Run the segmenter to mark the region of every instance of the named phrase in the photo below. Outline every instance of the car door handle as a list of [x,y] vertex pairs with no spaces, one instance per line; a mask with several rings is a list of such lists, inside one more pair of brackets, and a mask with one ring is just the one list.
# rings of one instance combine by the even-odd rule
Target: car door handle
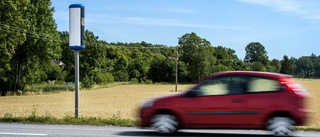
[[231,102],[236,103],[241,103],[246,102],[246,100],[240,99],[232,99]]

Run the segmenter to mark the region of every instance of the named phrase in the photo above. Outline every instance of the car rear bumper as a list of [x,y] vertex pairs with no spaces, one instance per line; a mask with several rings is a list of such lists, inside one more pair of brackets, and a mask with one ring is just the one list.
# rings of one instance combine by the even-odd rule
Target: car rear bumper
[[308,118],[311,112],[310,110],[306,109],[298,109],[298,111],[295,116],[296,116],[295,120],[296,122],[296,126],[300,126],[304,125],[308,122]]

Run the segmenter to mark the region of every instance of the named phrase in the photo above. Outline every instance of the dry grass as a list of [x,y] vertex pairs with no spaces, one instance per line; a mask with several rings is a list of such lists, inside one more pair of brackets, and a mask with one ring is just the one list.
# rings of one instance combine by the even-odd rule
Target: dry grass
[[[119,116],[122,118],[132,119],[132,120],[136,119],[137,108],[142,101],[158,96],[178,93],[176,92],[172,92],[174,89],[174,85],[121,85],[113,87],[88,90],[80,90],[80,109],[79,111],[81,116],[106,118],[114,116]],[[0,97],[1,102],[0,105],[0,117],[3,117],[7,115],[16,116],[30,116],[33,112],[40,116],[52,116],[58,118],[62,118],[66,116],[74,116],[75,100],[74,92],[60,92],[62,93],[38,95],[18,96],[12,96]],[[308,103],[309,108],[315,112],[311,114],[311,119],[308,127],[313,128],[320,128],[320,100],[316,98],[320,96],[320,80],[299,79],[298,81],[311,93],[312,97]],[[179,85],[177,90],[184,91],[191,87],[193,85]]]
[[308,90],[311,95],[311,97],[307,103],[308,104],[308,108],[313,111],[310,116],[311,118],[309,122],[308,123],[308,128],[320,128],[320,98],[319,100],[320,94],[320,80],[318,79],[298,79],[299,82]]
[[[114,116],[120,116],[121,118],[134,119],[136,118],[137,109],[140,103],[145,100],[157,96],[161,95],[174,94],[178,92],[172,92],[176,86],[172,85],[121,85],[115,87],[95,89],[91,90],[80,90],[80,101],[79,110],[80,116],[93,117],[97,117],[104,118]],[[55,117],[60,118],[67,116],[74,116],[75,108],[75,97],[74,92],[62,92],[55,94],[32,95],[24,96],[12,96],[0,97],[1,102],[0,105],[0,118],[6,115],[17,116],[30,116],[33,112],[40,116],[51,116]],[[179,85],[177,90],[184,90],[190,87],[190,85]]]

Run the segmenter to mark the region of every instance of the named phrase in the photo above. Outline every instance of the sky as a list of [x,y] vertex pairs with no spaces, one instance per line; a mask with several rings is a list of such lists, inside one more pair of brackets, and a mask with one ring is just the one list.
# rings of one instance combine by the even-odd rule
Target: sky
[[312,54],[320,55],[320,0],[51,0],[55,10],[54,17],[59,31],[69,31],[69,5],[74,4],[83,4],[85,7],[85,28],[91,31],[102,40],[109,42],[121,42],[125,43],[146,41],[145,42],[153,44],[160,44],[170,46],[178,46],[178,38],[188,33],[194,32],[200,37],[210,42],[212,46],[221,46],[235,50],[238,57],[243,60],[245,53],[245,47],[252,42],[259,42],[265,47],[269,60],[274,59],[282,60],[284,55],[297,58],[304,56],[308,56]]

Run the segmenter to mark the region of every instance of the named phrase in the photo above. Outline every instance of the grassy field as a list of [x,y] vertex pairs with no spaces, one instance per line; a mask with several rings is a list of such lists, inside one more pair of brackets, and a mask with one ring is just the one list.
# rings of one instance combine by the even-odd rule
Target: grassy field
[[[174,85],[120,85],[115,87],[86,90],[80,90],[80,111],[79,109],[80,116],[93,117],[100,117],[102,118],[116,116],[120,116],[121,118],[132,119],[136,119],[136,112],[138,107],[141,102],[152,97],[161,95],[174,94],[178,92],[171,92],[175,89]],[[62,118],[66,116],[74,116],[75,108],[75,97],[74,92],[62,92],[54,94],[33,95],[23,96],[12,96],[0,97],[1,102],[0,105],[0,116],[15,116],[13,117],[22,116],[30,116],[33,112],[40,116],[51,116],[59,118]],[[177,90],[183,90],[187,89],[191,85],[179,85]]]
[[[171,94],[175,94],[178,92],[173,92],[174,88],[174,85],[121,85],[108,88],[100,88],[88,90],[80,90],[80,108],[79,112],[81,117],[90,117],[107,118],[115,116],[127,119],[135,120],[137,117],[137,109],[140,103],[153,97]],[[61,93],[39,95],[17,96],[12,96],[0,97],[0,117],[10,116],[15,117],[26,117],[31,115],[46,116],[61,118],[68,116],[74,117],[74,109],[75,99],[74,92],[59,92]],[[319,88],[320,86],[320,80],[307,80],[299,79],[299,82],[311,92],[312,97],[308,103],[308,107],[313,111],[309,125],[305,128],[320,128],[320,100],[316,98],[320,96]],[[185,91],[193,85],[178,85],[178,91]]]
[[304,128],[313,128],[320,129],[320,98],[319,100],[320,94],[320,80],[316,79],[318,80],[310,79],[312,80],[306,79],[299,79],[298,81],[308,90],[311,95],[311,97],[309,100],[308,104],[308,108],[313,111],[310,115],[310,119],[307,126]]

